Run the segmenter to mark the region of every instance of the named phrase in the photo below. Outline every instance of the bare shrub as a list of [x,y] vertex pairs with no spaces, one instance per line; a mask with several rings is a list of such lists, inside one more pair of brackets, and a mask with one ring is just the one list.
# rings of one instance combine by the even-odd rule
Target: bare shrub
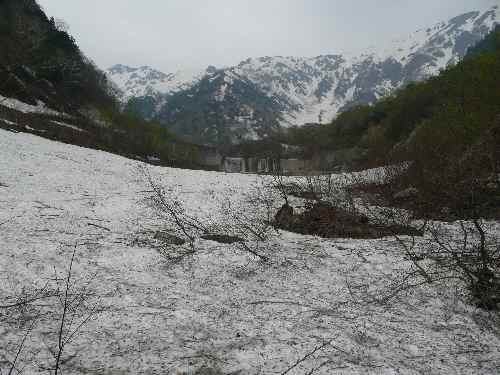
[[[451,225],[427,220],[420,222],[412,220],[412,212],[388,207],[373,206],[371,202],[353,198],[353,186],[364,186],[373,182],[385,184],[393,193],[408,186],[408,177],[413,175],[411,163],[396,164],[363,174],[315,176],[307,176],[291,180],[279,175],[273,178],[275,188],[279,190],[281,196],[287,195],[284,206],[275,219],[284,223],[279,227],[296,232],[325,236],[359,238],[363,226],[367,227],[366,239],[386,236],[394,238],[411,266],[402,273],[388,279],[385,288],[365,297],[365,301],[386,303],[400,294],[426,284],[446,282],[458,285],[470,295],[472,303],[483,309],[497,310],[500,302],[500,252],[498,235],[493,227],[480,218],[490,200],[479,176],[475,176],[472,170],[464,165],[476,165],[477,159],[484,160],[484,155],[464,157],[454,171],[458,174],[460,167],[464,167],[460,178],[454,175],[455,186],[449,186],[449,181],[441,182],[439,186],[448,186],[449,201],[457,216],[469,218],[458,221]],[[289,205],[289,196],[295,196],[314,202],[307,206],[304,213],[293,216],[293,208],[284,209]],[[433,197],[425,194],[419,197],[412,196],[407,199],[428,199],[427,203],[418,207],[428,207],[433,205]],[[446,175],[441,175],[441,180],[447,180]],[[415,188],[415,194],[421,193]]]
[[171,262],[178,262],[191,255],[196,254],[196,240],[203,239],[234,245],[242,251],[248,253],[262,261],[266,262],[270,259],[263,251],[263,245],[269,237],[273,230],[272,223],[272,211],[273,201],[259,187],[245,195],[244,203],[256,209],[245,210],[239,205],[235,205],[229,197],[219,201],[214,201],[219,210],[217,219],[199,219],[188,214],[182,202],[175,197],[170,195],[166,189],[155,182],[148,171],[144,170],[143,172],[150,188],[151,194],[149,198],[150,205],[155,209],[168,233],[186,240],[188,246],[178,246],[167,242],[159,250],[161,255]]
[[[389,216],[384,216],[382,221],[380,214],[374,215],[365,206],[364,202],[355,199],[352,186],[365,184],[372,181],[386,181],[396,174],[396,170],[404,169],[404,165],[397,165],[388,170],[382,169],[373,170],[365,173],[315,175],[290,178],[286,179],[278,175],[273,178],[274,188],[278,190],[282,197],[286,196],[285,203],[275,216],[275,226],[281,229],[303,234],[310,234],[328,238],[378,238],[398,234],[421,235],[420,231],[395,218],[388,220]],[[304,200],[304,210],[299,209],[296,213],[291,205],[289,196]],[[389,209],[385,214],[394,214]]]
[[431,240],[426,247],[424,253],[419,256],[435,261],[437,268],[436,273],[444,276],[448,275],[464,282],[470,293],[473,301],[478,307],[488,310],[498,310],[500,301],[500,246],[497,235],[495,235],[494,230],[490,231],[487,224],[481,219],[474,219],[470,221],[459,221],[460,231],[450,231],[439,224],[432,225],[429,229]]
[[[488,199],[480,186],[478,177],[464,176],[459,184],[446,194],[453,192],[453,204],[454,215],[467,218],[447,224],[443,222],[425,220],[420,222],[414,221],[413,225],[419,225],[425,237],[419,240],[415,235],[403,236],[396,232],[392,233],[411,266],[402,274],[392,280],[386,290],[374,298],[380,302],[386,302],[401,293],[425,284],[445,282],[455,284],[462,290],[467,289],[472,303],[481,308],[488,310],[498,310],[500,301],[500,251],[497,229],[490,223],[485,222],[480,216]],[[400,223],[406,220],[411,223],[412,212],[402,211],[397,209],[376,207],[366,202],[358,202],[364,212],[371,218],[380,222],[385,222],[389,229],[391,224]],[[401,174],[406,174],[406,170],[391,173],[387,183],[401,184]],[[428,207],[433,205],[431,197],[424,194],[419,197],[414,197],[410,199],[427,199],[427,202],[419,207]],[[452,202],[451,196],[447,202]],[[393,185],[391,189],[396,189]]]
[[349,183],[349,175],[322,174],[292,177],[285,177],[278,169],[272,176],[274,189],[276,189],[285,202],[285,204],[289,204],[288,196],[304,199],[311,202],[327,202],[338,208],[342,208],[348,211],[354,211],[355,206],[353,201],[352,196],[346,188]]
[[[84,327],[102,311],[100,300],[94,293],[90,292],[90,287],[94,277],[87,279],[76,279],[74,269],[77,248],[75,245],[67,271],[62,275],[55,271],[54,276],[41,288],[34,287],[29,290],[24,289],[18,294],[5,298],[0,307],[0,311],[3,311],[2,318],[5,322],[23,331],[18,343],[11,345],[13,351],[5,353],[8,374],[22,374],[28,365],[35,363],[39,370],[48,372],[55,375],[61,374],[64,367],[79,354],[69,348],[81,334]],[[38,341],[44,342],[44,347],[35,349],[28,346],[28,340],[31,336],[36,337]]]

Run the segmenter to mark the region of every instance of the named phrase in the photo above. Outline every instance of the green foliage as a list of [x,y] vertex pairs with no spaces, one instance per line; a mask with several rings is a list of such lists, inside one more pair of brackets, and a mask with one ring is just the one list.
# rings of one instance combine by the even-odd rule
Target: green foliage
[[33,74],[21,80],[15,79],[31,93],[34,98],[18,95],[18,89],[14,88],[9,89],[1,88],[5,94],[30,102],[41,100],[56,108],[69,112],[83,105],[96,104],[103,106],[113,105],[114,99],[107,93],[105,75],[100,71],[89,61],[85,59],[74,39],[65,31],[58,29],[54,19],[48,19],[35,0],[2,0],[0,4],[0,42],[2,46],[0,53],[0,70],[7,72],[7,76],[2,76],[4,81],[8,79],[9,75],[16,75],[21,67],[25,67]]
[[466,57],[469,58],[477,56],[481,54],[491,52],[498,51],[500,48],[500,25],[497,25],[495,30],[487,36],[484,40],[480,42],[475,46],[469,49]]
[[[331,124],[300,129],[292,129],[286,141],[309,148],[324,150],[339,150],[349,148],[368,148],[368,158],[382,161],[394,156],[397,151],[400,156],[408,158],[408,154],[401,154],[412,141],[416,141],[415,132],[426,132],[430,129],[437,130],[458,150],[464,150],[474,142],[489,128],[500,111],[500,88],[499,28],[471,51],[470,57],[455,66],[443,70],[439,76],[420,83],[413,83],[371,106],[358,106],[340,114]],[[438,144],[438,138],[428,137],[425,142],[428,147],[432,147],[433,139]]]
[[[146,121],[135,115],[128,113],[122,113],[113,108],[102,112],[103,119],[110,124],[112,132],[116,135],[116,139],[108,141],[110,144],[121,147],[120,152],[128,155],[144,157],[155,157],[159,159],[164,163],[174,166],[197,167],[203,166],[203,161],[200,154],[200,149],[196,146],[179,140],[167,129],[158,123]],[[119,141],[122,145],[116,145]]]
[[[160,159],[162,164],[193,167],[202,165],[199,149],[195,146],[180,141],[174,138],[168,130],[156,123],[147,122],[132,114],[122,114],[114,98],[109,94],[105,74],[95,67],[93,63],[85,58],[74,39],[65,31],[58,26],[53,18],[48,19],[35,0],[1,0],[0,5],[0,42],[3,46],[0,50],[0,94],[18,99],[30,104],[36,104],[39,99],[52,108],[72,114],[73,121],[80,121],[82,127],[88,131],[76,134],[63,128],[48,127],[43,133],[48,137],[82,145],[86,147],[95,147],[128,156],[144,158],[153,157]],[[99,113],[108,127],[89,124],[88,119],[81,115],[81,110]],[[44,122],[35,117],[28,120]]]
[[285,142],[303,146],[311,154],[322,153],[344,154],[346,150],[356,151],[363,159],[359,161],[341,161],[346,164],[357,168],[408,161],[412,162],[405,184],[417,187],[424,197],[429,211],[446,207],[462,218],[478,216],[477,209],[478,205],[500,211],[498,200],[491,200],[494,195],[485,188],[500,173],[500,29],[498,28],[469,52],[468,57],[456,65],[444,69],[438,76],[421,83],[413,83],[373,105],[353,108],[339,115],[331,124],[291,130]]
[[164,128],[152,123],[149,123],[133,115],[121,113],[113,109],[103,112],[103,116],[104,120],[112,125],[116,132],[126,134],[132,144],[129,151],[138,155],[148,155],[160,157],[161,155],[165,159],[169,159],[169,148],[167,145],[173,140],[173,136]]
[[147,119],[150,114],[154,112],[157,104],[155,98],[148,96],[137,98],[131,98],[126,104],[124,111],[138,117]]

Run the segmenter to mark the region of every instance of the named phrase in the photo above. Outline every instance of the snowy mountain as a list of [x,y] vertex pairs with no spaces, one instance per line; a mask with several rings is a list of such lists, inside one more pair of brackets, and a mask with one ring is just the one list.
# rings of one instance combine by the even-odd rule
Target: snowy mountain
[[121,91],[119,97],[121,101],[126,102],[132,98],[137,97],[151,96],[156,97],[156,96],[181,91],[188,88],[193,85],[202,78],[205,72],[193,71],[179,71],[175,73],[166,74],[147,66],[136,68],[129,67],[121,64],[116,64],[107,71],[108,76],[118,87]]
[[164,124],[171,124],[170,128],[175,132],[189,137],[193,141],[221,144],[236,143],[247,140],[256,140],[270,135],[281,127],[276,115],[283,109],[274,98],[264,94],[258,85],[247,78],[230,70],[219,70],[207,75],[191,88],[174,94],[166,99],[166,104],[160,107],[154,118]]
[[[212,69],[194,75],[164,74],[147,67],[135,69],[118,65],[109,70],[110,77],[123,89],[125,100],[133,98],[134,108],[145,117],[158,120],[179,133],[200,141],[212,143],[231,142],[258,138],[278,128],[309,123],[328,123],[340,112],[357,104],[368,104],[413,81],[418,81],[437,74],[440,70],[464,57],[468,49],[484,37],[500,20],[500,12],[497,5],[485,10],[466,13],[431,27],[416,32],[406,38],[394,41],[385,46],[370,49],[360,54],[327,55],[310,58],[292,57],[271,57],[251,58],[235,66],[220,70]],[[240,90],[252,86],[251,90]]]

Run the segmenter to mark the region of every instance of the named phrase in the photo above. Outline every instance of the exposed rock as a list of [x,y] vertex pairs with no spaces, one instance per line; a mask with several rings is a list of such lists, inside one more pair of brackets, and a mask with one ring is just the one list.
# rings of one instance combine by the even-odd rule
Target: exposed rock
[[394,194],[393,197],[394,200],[406,200],[414,198],[418,196],[419,192],[419,190],[413,187],[408,187],[410,188],[405,189]]
[[211,65],[207,67],[206,72],[206,73],[211,74],[213,74],[217,72],[217,68],[214,66]]
[[319,202],[312,206],[302,214],[293,215],[293,209],[287,205],[283,206],[275,217],[275,226],[278,228],[301,234],[316,235],[326,238],[368,238],[366,239],[379,238],[394,235],[421,235],[421,232],[413,228],[400,225],[390,225],[372,224],[367,216],[347,211],[323,202]]
[[200,237],[203,239],[220,243],[225,244],[230,244],[246,242],[242,238],[234,236],[217,234],[207,234]]
[[294,213],[293,209],[290,205],[286,204],[284,205],[283,205],[275,216],[275,222],[278,227],[285,228],[289,226],[293,221],[294,217]]
[[223,375],[223,373],[218,369],[211,368],[207,367],[203,367],[195,372],[194,375]]
[[186,242],[185,240],[179,237],[170,234],[166,232],[156,232],[154,236],[155,239],[160,241],[165,244],[171,245],[175,245],[180,246],[185,244]]

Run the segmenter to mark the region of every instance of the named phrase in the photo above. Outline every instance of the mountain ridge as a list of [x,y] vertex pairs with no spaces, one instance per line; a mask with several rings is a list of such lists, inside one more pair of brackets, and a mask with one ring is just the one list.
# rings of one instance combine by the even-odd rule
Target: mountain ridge
[[[143,111],[142,115],[160,122],[179,133],[202,142],[217,143],[229,141],[233,143],[248,139],[256,139],[253,129],[247,126],[253,122],[262,135],[276,130],[276,123],[282,128],[310,123],[329,123],[341,112],[353,106],[372,103],[413,81],[420,81],[435,75],[442,69],[461,60],[469,48],[484,37],[500,20],[498,5],[483,11],[473,11],[462,14],[428,28],[419,30],[405,38],[394,41],[377,50],[369,49],[365,53],[333,54],[306,58],[302,57],[270,57],[250,58],[234,66],[217,70],[213,67],[188,75],[180,73],[163,74],[161,82],[144,78],[155,70],[151,68],[135,68],[126,81],[120,79],[118,84],[123,91],[122,101],[126,103],[132,98],[139,109],[142,101],[148,102],[148,111]],[[266,108],[256,108],[253,99],[244,97],[242,92],[233,89],[233,85],[248,85],[249,81],[255,86],[255,90],[270,100],[262,101]],[[200,106],[210,106],[204,118],[197,117],[196,132],[189,126],[178,126],[195,121],[186,110],[192,107],[193,98],[185,96],[189,90]],[[212,85],[212,91],[199,97],[197,87],[206,79],[223,71],[226,77],[231,77],[231,83],[220,81],[218,86]],[[224,114],[217,122],[218,134],[206,135],[214,125],[211,112]],[[248,117],[248,113],[266,113],[266,124],[261,117]],[[108,70],[111,79],[115,81],[116,73]],[[239,107],[228,110],[232,103],[238,103]],[[183,104],[182,97],[188,101]],[[142,71],[142,75],[136,73]]]
[[122,102],[126,102],[134,97],[151,96],[155,97],[183,90],[189,88],[190,81],[194,82],[202,78],[205,72],[193,70],[178,71],[174,73],[164,73],[148,66],[142,66],[136,68],[121,64],[116,64],[107,70],[108,74],[117,85],[121,92],[118,97]]

